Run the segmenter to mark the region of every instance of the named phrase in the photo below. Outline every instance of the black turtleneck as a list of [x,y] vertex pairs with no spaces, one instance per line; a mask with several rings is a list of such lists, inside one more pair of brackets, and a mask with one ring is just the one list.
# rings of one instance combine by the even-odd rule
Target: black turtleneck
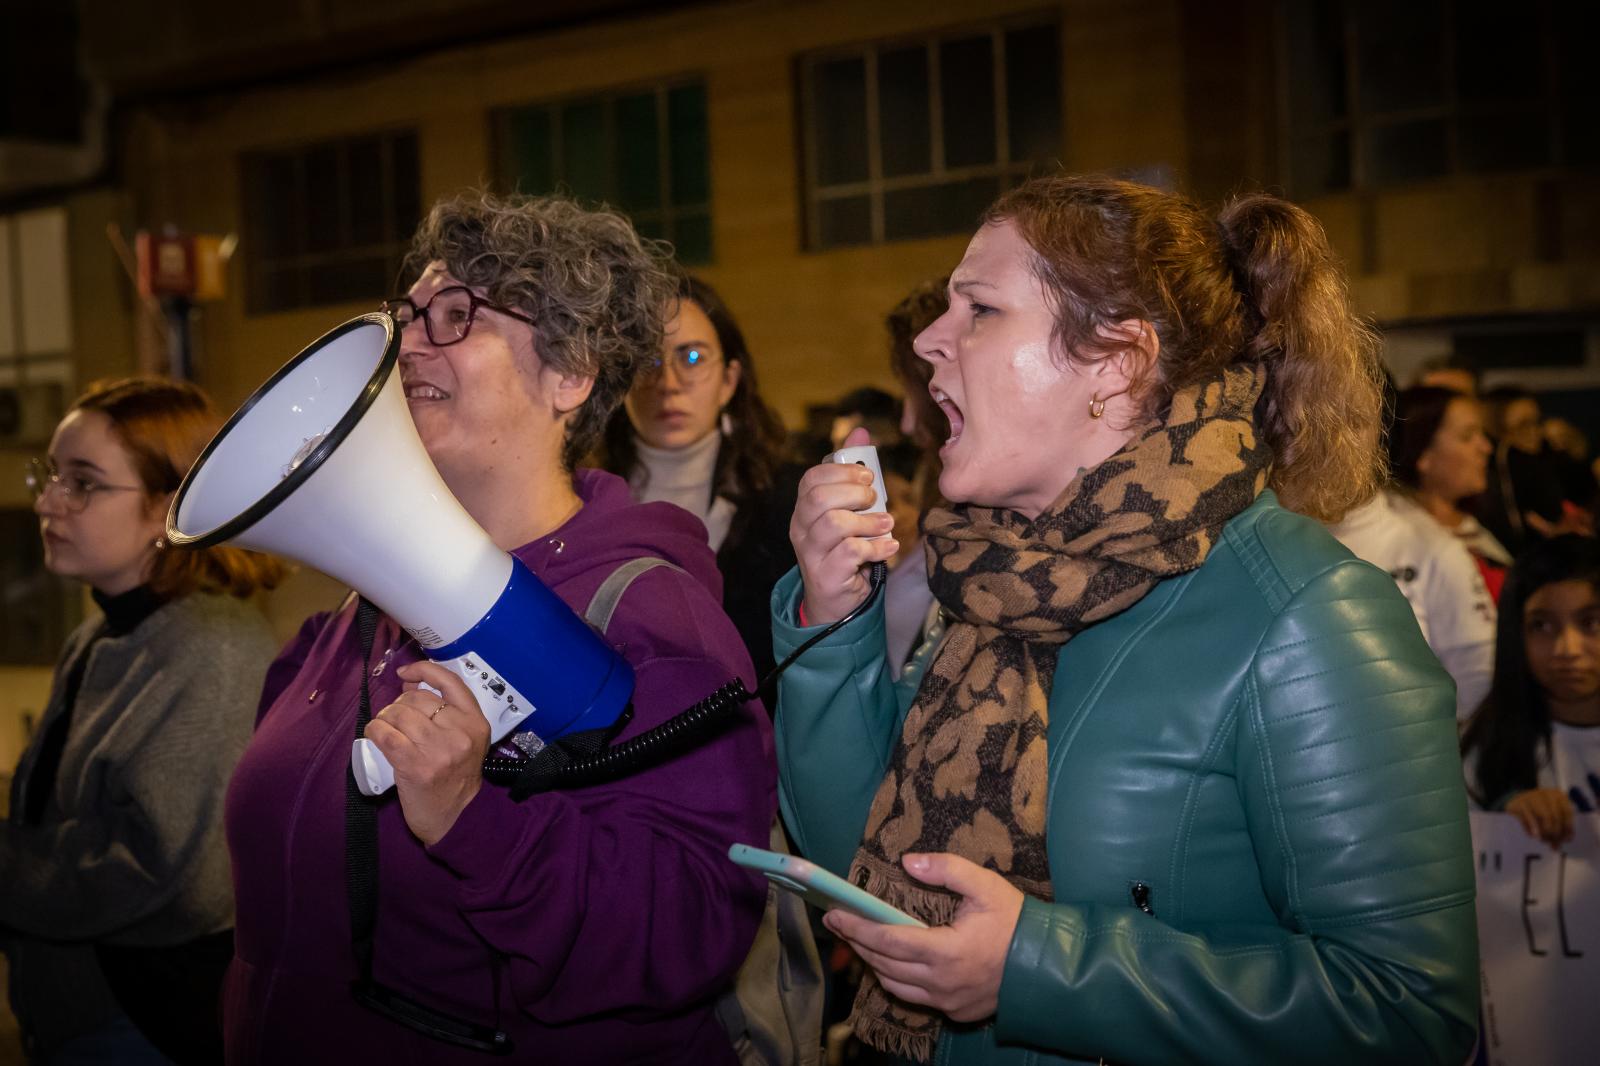
[[141,585],[120,594],[108,595],[96,589],[90,591],[93,600],[105,615],[106,627],[109,635],[122,636],[131,632],[165,602],[165,598],[159,596],[146,585]]
[[117,595],[107,595],[97,590],[91,590],[92,597],[105,615],[104,622],[80,651],[62,683],[62,710],[46,727],[40,739],[39,754],[25,782],[22,809],[23,823],[38,824],[52,793],[69,731],[77,694],[83,678],[93,645],[103,637],[128,635],[166,601],[145,584]]

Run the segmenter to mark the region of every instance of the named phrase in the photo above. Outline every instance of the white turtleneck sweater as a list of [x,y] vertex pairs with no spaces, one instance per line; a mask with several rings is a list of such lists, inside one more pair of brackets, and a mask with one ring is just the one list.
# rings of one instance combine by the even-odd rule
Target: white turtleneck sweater
[[641,502],[663,501],[677,505],[699,518],[706,527],[712,552],[718,551],[729,530],[735,511],[734,503],[722,496],[712,497],[711,487],[722,438],[720,433],[714,431],[689,446],[674,450],[656,448],[635,436],[638,465],[629,480],[635,499]]

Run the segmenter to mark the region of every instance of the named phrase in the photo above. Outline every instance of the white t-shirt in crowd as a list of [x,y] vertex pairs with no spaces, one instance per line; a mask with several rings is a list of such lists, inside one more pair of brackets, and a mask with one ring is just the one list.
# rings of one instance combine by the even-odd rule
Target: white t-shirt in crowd
[[1600,812],[1600,727],[1579,727],[1552,721],[1550,746],[1539,766],[1538,787],[1559,789],[1566,792],[1578,812]]
[[1329,529],[1354,555],[1388,572],[1412,607],[1423,636],[1457,684],[1457,719],[1469,718],[1486,694],[1492,677],[1496,621],[1495,607],[1476,564],[1464,544],[1408,498],[1387,490]]

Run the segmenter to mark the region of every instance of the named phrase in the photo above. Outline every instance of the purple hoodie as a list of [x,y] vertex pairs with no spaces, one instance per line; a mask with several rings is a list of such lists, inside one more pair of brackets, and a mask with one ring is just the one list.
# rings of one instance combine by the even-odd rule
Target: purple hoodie
[[[445,837],[429,849],[410,833],[392,791],[379,809],[379,895],[374,974],[378,981],[436,1010],[506,1031],[516,1044],[515,1061],[622,1063],[733,1063],[736,1057],[712,1010],[751,945],[765,900],[765,882],[725,858],[731,842],[765,845],[775,806],[774,756],[767,715],[751,703],[717,739],[654,769],[611,784],[512,802],[504,789],[486,783]],[[359,691],[360,649],[353,604],[309,621],[269,671],[258,729],[228,789],[226,820],[237,899],[236,953],[223,995],[229,1063],[484,1063],[490,1057],[437,1042],[358,1006],[348,989],[355,976],[344,874],[345,785]],[[691,705],[736,675],[754,687],[748,655],[720,606],[720,578],[700,524],[670,504],[633,504],[624,481],[599,471],[579,471],[574,483],[586,504],[564,527],[514,552],[580,615],[604,578],[629,558],[660,556],[689,572],[657,568],[635,580],[612,619],[607,635],[636,670],[635,715],[622,738],[642,732]],[[394,653],[369,686],[375,712],[399,695],[395,667],[420,657],[417,646],[388,618],[380,619],[373,659]]]

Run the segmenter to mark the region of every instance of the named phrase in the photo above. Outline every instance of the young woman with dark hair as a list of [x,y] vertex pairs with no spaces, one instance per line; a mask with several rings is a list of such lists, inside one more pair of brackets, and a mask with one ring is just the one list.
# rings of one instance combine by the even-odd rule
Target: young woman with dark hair
[[[804,855],[929,923],[927,929],[882,925],[836,910],[824,919],[871,967],[851,1019],[862,1040],[893,1055],[949,1064],[1144,1062],[1461,1063],[1476,1030],[1477,968],[1471,841],[1457,751],[1453,688],[1390,579],[1349,556],[1312,518],[1334,520],[1378,489],[1379,380],[1374,337],[1351,310],[1344,277],[1320,227],[1306,211],[1270,196],[1244,196],[1213,215],[1179,195],[1127,182],[1064,174],[1027,181],[994,204],[951,277],[949,309],[915,340],[949,424],[940,487],[952,504],[924,518],[932,588],[949,617],[943,645],[895,683],[885,665],[882,598],[817,644],[806,667],[780,681],[778,748],[783,812]],[[898,550],[888,517],[856,512],[872,498],[859,470],[825,463],[806,472],[791,529],[800,565],[774,593],[774,641],[781,655],[861,605],[869,590],[867,567]]]
[[1535,541],[1511,569],[1502,594],[1493,681],[1488,694],[1463,735],[1462,746],[1472,799],[1484,808],[1504,810],[1516,816],[1530,835],[1557,846],[1571,836],[1573,813],[1600,810],[1600,540],[1566,534],[1547,541]]
[[[1385,393],[1383,437],[1392,473],[1403,470],[1406,480],[1394,479],[1367,503],[1353,510],[1329,529],[1352,553],[1388,572],[1411,604],[1424,637],[1456,683],[1457,718],[1463,721],[1477,708],[1489,687],[1494,653],[1495,607],[1481,564],[1435,515],[1436,510],[1481,482],[1483,450],[1469,418],[1476,406],[1468,399],[1429,387],[1414,388],[1399,396],[1388,382]],[[1448,408],[1453,418],[1468,417],[1466,434],[1453,421],[1442,430],[1439,423]],[[1427,490],[1417,487],[1419,460],[1426,470]]]
[[705,281],[685,274],[670,309],[660,353],[644,365],[624,403],[606,426],[599,466],[626,477],[637,501],[666,501],[684,508],[703,522],[723,580],[723,606],[743,638],[760,678],[774,666],[769,625],[769,598],[772,586],[795,561],[786,530],[801,470],[782,461],[783,423],[761,398],[755,365],[740,327],[718,293]]
[[1492,597],[1497,599],[1511,555],[1499,540],[1467,510],[1467,503],[1483,494],[1488,484],[1489,458],[1494,446],[1485,432],[1484,413],[1479,401],[1449,389],[1433,386],[1414,386],[1398,393],[1389,444],[1389,471],[1392,479],[1426,514],[1465,545],[1474,558]]
[[224,547],[195,552],[170,549],[162,538],[171,495],[220,422],[203,392],[184,382],[139,378],[95,384],[75,402],[52,436],[47,459],[29,472],[49,571],[87,583],[100,612],[68,637],[39,729],[16,769],[9,820],[0,826],[0,938],[9,957],[12,997],[32,1062],[220,1062],[219,991],[232,948],[234,909],[221,813],[227,780],[250,735],[254,706],[276,645],[266,621],[247,597],[279,580],[282,565],[268,557]]

